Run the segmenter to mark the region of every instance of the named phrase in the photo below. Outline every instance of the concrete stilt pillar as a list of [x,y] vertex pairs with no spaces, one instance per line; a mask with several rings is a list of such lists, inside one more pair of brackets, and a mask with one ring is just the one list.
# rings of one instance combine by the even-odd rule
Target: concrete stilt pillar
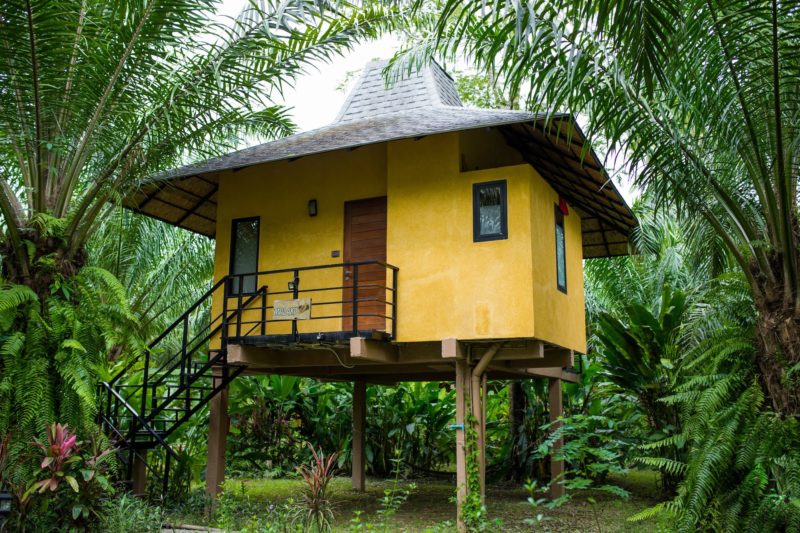
[[[564,461],[555,459],[555,454],[563,447],[563,438],[559,438],[554,444],[550,462],[551,475],[550,494],[551,499],[555,499],[565,494],[565,489],[563,485]],[[557,378],[548,378],[549,416],[551,423],[557,423],[553,426],[554,430],[558,425],[557,420],[563,414],[562,394],[561,379]]]
[[[228,402],[228,389],[227,387],[211,399],[208,436],[208,455],[206,477],[206,494],[212,498],[216,497],[221,490],[225,474],[225,456],[227,440],[227,436],[229,429]],[[215,369],[214,379],[216,387],[216,380],[221,378]]]
[[147,452],[147,450],[139,450],[133,455],[132,476],[132,494],[138,497],[142,497],[146,495],[147,475],[147,468],[145,460]]
[[362,381],[355,381],[353,387],[353,397],[352,416],[353,420],[352,453],[351,461],[352,465],[352,485],[355,490],[361,492],[365,491],[366,484],[365,469],[366,471],[365,454],[366,416],[366,382]]

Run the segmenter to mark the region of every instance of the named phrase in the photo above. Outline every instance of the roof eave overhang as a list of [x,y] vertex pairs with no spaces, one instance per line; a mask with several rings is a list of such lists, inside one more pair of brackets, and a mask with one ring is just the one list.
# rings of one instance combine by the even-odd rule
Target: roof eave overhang
[[174,172],[164,174],[147,182],[125,198],[124,206],[134,211],[209,237],[215,238],[218,180],[221,173],[273,162],[284,161],[411,138],[487,128],[497,128],[510,146],[516,149],[568,203],[579,210],[582,220],[584,258],[621,256],[628,254],[628,240],[630,233],[637,223],[632,213],[600,162],[593,149],[587,146],[585,134],[569,114],[555,114],[547,117],[528,116],[525,120],[514,119],[491,121],[474,126],[417,132],[413,135],[390,136],[367,142],[359,142],[324,150],[310,151],[284,157],[256,159],[245,165],[221,166],[212,170],[193,172],[192,169],[202,169],[202,164],[185,167]]

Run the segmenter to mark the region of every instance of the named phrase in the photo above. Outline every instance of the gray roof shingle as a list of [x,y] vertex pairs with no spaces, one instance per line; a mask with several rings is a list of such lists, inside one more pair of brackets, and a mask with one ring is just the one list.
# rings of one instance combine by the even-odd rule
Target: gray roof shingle
[[424,68],[413,70],[410,74],[387,81],[383,72],[388,64],[387,60],[368,62],[356,86],[351,92],[337,117],[336,122],[346,122],[388,114],[417,109],[442,106],[462,106],[451,77],[435,62]]
[[492,110],[447,106],[439,106],[434,113],[429,106],[419,108],[412,105],[411,109],[389,113],[378,113],[357,119],[338,121],[324,127],[248,148],[196,164],[179,168],[161,175],[161,179],[172,179],[195,174],[204,174],[286,159],[400,139],[536,120],[542,117],[526,112],[502,110]]

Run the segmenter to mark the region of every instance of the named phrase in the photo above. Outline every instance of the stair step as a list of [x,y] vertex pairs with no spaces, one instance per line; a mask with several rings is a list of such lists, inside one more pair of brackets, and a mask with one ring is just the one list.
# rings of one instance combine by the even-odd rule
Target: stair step
[[156,435],[163,436],[166,432],[166,430],[162,429],[151,428],[154,430],[152,432],[147,430],[139,429],[135,434],[135,436],[146,436],[153,437],[153,433],[158,434]]
[[179,391],[175,391],[165,396],[157,396],[154,398],[158,401],[161,401],[169,399],[177,400],[181,399],[185,399],[185,394],[181,395],[173,396],[173,394],[179,393],[184,393],[188,390],[192,392],[197,391],[212,391],[217,389],[210,387],[190,387],[187,389],[184,389]]

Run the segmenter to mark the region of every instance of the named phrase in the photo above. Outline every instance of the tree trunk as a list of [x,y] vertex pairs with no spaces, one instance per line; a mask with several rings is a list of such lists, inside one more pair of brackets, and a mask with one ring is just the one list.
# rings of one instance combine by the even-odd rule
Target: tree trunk
[[51,288],[54,280],[67,280],[76,275],[80,269],[86,262],[86,254],[84,249],[72,254],[67,248],[66,241],[63,237],[41,233],[32,229],[25,229],[20,233],[30,245],[28,252],[24,260],[14,253],[11,242],[6,241],[0,245],[0,253],[3,257],[2,266],[2,275],[8,282],[28,286],[39,296],[42,304],[51,294]]
[[768,309],[772,306],[757,303],[759,310],[757,329],[759,344],[759,353],[757,359],[762,387],[774,410],[782,416],[795,416],[800,414],[800,368],[792,368],[800,364],[800,319],[795,317],[792,309],[787,309],[782,306],[776,311]]

